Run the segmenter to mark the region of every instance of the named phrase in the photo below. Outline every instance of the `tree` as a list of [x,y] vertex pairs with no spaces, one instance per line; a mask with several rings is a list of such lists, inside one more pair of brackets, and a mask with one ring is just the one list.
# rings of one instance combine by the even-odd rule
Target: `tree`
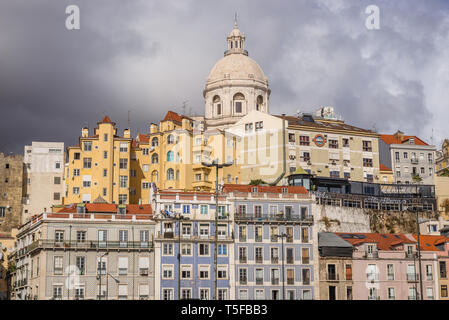
[[265,184],[267,183],[260,179],[254,179],[256,180],[251,180],[249,184],[252,185],[256,185]]
[[438,176],[449,177],[449,168],[444,168],[438,175]]
[[412,178],[415,183],[417,183],[422,182],[422,178],[418,175],[420,174],[414,174]]

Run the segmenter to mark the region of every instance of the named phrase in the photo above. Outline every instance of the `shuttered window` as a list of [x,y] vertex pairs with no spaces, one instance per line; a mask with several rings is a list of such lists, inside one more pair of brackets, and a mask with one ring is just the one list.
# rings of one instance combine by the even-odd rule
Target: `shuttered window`
[[352,280],[352,265],[350,264],[346,264],[346,280]]

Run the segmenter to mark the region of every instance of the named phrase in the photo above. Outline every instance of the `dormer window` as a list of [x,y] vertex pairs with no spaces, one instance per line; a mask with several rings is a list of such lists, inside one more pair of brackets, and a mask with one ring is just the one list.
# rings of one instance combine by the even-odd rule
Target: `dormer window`
[[257,187],[253,187],[252,189],[252,193],[257,193],[258,192],[258,188]]
[[414,145],[415,143],[414,138],[410,138],[410,140],[409,141],[411,145]]
[[126,206],[123,205],[119,205],[118,208],[118,214],[123,215],[127,214],[126,213]]
[[77,214],[83,214],[87,211],[85,211],[86,207],[85,209],[85,204],[78,204],[76,210]]

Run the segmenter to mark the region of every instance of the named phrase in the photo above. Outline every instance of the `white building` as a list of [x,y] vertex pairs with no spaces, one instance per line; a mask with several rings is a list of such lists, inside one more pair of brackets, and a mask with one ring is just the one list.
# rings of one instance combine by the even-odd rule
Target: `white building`
[[58,205],[62,204],[62,200],[64,189],[64,142],[39,142],[33,141],[31,146],[25,146],[24,155],[25,171],[25,177],[26,181],[24,183],[26,191],[23,208],[22,223],[26,222],[31,216],[41,213],[45,211],[50,212],[53,205]]

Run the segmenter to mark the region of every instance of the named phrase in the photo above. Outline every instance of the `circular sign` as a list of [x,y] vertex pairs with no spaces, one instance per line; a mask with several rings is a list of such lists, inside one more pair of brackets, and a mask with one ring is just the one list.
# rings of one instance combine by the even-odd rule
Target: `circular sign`
[[313,140],[318,147],[323,147],[326,142],[326,140],[324,136],[320,134],[317,134],[314,138]]

